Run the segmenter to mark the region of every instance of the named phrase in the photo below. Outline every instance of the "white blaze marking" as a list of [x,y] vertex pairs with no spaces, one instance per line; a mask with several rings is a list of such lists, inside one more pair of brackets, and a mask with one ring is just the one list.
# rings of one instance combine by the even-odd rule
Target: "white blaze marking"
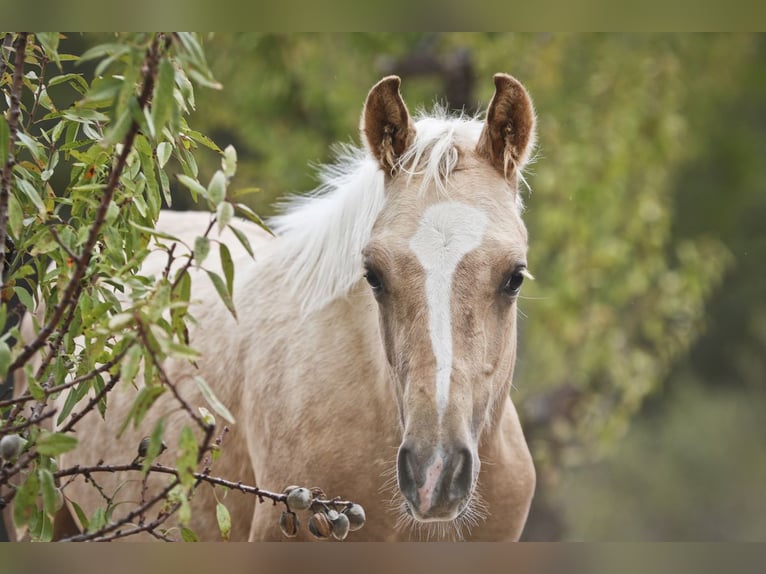
[[417,230],[411,239],[410,246],[426,273],[425,286],[429,316],[429,329],[433,352],[436,360],[436,401],[440,424],[448,402],[453,359],[451,316],[451,293],[452,279],[457,266],[466,254],[480,245],[486,228],[488,218],[484,212],[465,204],[457,202],[445,202],[430,206],[423,215]]

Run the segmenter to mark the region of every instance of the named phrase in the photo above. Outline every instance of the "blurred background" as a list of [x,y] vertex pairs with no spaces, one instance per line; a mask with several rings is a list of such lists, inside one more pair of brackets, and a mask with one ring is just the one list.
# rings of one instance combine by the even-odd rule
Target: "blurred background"
[[[240,157],[234,187],[259,187],[249,202],[262,215],[272,214],[286,195],[308,191],[316,184],[310,165],[330,161],[333,142],[357,142],[358,117],[368,89],[383,75],[395,73],[403,77],[402,91],[411,111],[430,108],[436,101],[473,113],[485,108],[493,92],[492,74],[510,72],[525,84],[537,105],[539,137],[537,161],[528,169],[525,218],[530,232],[529,265],[537,281],[525,284],[521,302],[520,347],[513,393],[538,469],[538,490],[525,535],[526,540],[766,540],[766,385],[766,168],[766,37],[758,35],[413,34],[219,34],[204,36],[208,62],[223,90],[197,90],[197,110],[189,123],[222,146],[234,144]],[[104,36],[70,35],[71,53],[104,40]],[[206,182],[218,165],[217,156],[200,157],[200,180]]]

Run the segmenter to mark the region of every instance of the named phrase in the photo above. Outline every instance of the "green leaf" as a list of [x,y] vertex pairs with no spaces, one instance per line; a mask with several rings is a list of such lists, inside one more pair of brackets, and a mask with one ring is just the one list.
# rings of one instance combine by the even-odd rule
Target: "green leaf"
[[162,142],[158,144],[156,152],[159,168],[164,168],[170,157],[172,152],[172,145],[168,142]]
[[37,441],[36,445],[38,453],[47,456],[56,456],[62,453],[70,451],[77,447],[78,441],[74,436],[55,432],[41,431],[41,434]]
[[208,198],[216,207],[225,199],[227,183],[226,177],[221,170],[217,170],[212,177],[207,189]]
[[228,509],[220,502],[218,502],[216,508],[216,516],[220,532],[223,540],[228,541],[231,530],[231,518]]
[[165,417],[160,417],[155,426],[150,437],[150,440],[146,455],[142,464],[142,474],[146,476],[150,466],[160,453],[162,449],[166,421]]
[[178,177],[179,182],[190,190],[192,194],[192,198],[196,203],[198,194],[204,196],[202,197],[207,197],[207,190],[195,179],[186,175],[180,174],[176,177]]
[[160,137],[163,128],[170,117],[171,117],[175,100],[173,94],[173,90],[175,82],[175,71],[173,65],[169,60],[165,58],[160,61],[152,102],[151,116],[156,136]]
[[[37,379],[33,374],[33,365],[29,363],[25,366],[25,376],[28,389],[30,393],[34,399],[40,401],[45,398],[45,392],[40,383]],[[26,371],[27,367],[29,367],[29,371]]]
[[[10,349],[8,345],[5,341],[0,341],[0,379],[4,379],[7,373],[8,368],[11,362],[11,353]],[[5,306],[2,307],[5,309]]]
[[82,509],[75,501],[69,500],[69,505],[73,508],[82,527],[85,531],[89,531],[89,521],[87,517]]
[[236,320],[237,316],[233,301],[222,278],[217,274],[206,269],[207,274],[214,286],[224,304]]
[[195,264],[199,267],[204,261],[207,257],[209,253],[210,249],[210,240],[205,236],[198,236],[195,240],[194,248],[194,252]]
[[39,193],[31,183],[17,176],[15,180],[20,190],[30,199],[37,209],[41,217],[45,217],[47,210],[45,205]]
[[179,437],[179,455],[176,461],[176,466],[178,470],[178,476],[181,483],[185,488],[191,487],[194,481],[194,473],[198,458],[198,445],[193,432],[188,426],[184,426]]
[[21,235],[24,223],[23,211],[15,195],[11,194],[9,197],[8,210],[8,225],[12,236],[15,240]]
[[62,67],[58,53],[59,39],[59,32],[36,32],[35,36],[42,46],[48,59],[51,61],[55,62],[59,69]]
[[246,235],[240,230],[230,225],[229,228],[235,235],[240,242],[251,257],[254,257],[254,253],[251,245]]
[[132,383],[136,376],[143,354],[141,347],[134,345],[127,352],[121,363],[120,370],[120,376],[122,381],[128,383]]
[[0,167],[4,167],[8,160],[10,149],[10,130],[4,115],[0,115]]
[[234,424],[235,420],[233,416],[226,406],[217,398],[204,379],[200,376],[195,376],[194,379],[204,397],[213,410],[230,423]]
[[219,153],[224,153],[216,143],[207,136],[197,131],[190,129],[184,130],[184,135],[196,142],[210,149]]
[[199,542],[199,538],[194,531],[187,527],[181,527],[181,534],[183,542]]
[[131,110],[128,106],[122,110],[117,120],[110,125],[105,135],[105,141],[109,144],[113,145],[117,143],[121,142],[130,129],[133,120]]
[[52,77],[48,83],[48,88],[64,83],[69,83],[79,91],[88,90],[89,87],[87,81],[83,78],[81,74],[72,73],[68,73]]
[[234,208],[232,204],[227,201],[222,201],[218,206],[216,211],[217,219],[217,223],[219,231],[221,231],[229,224],[232,219],[234,215]]
[[52,473],[47,469],[38,469],[38,477],[40,485],[40,489],[42,494],[44,512],[52,516],[57,512],[60,499],[60,495],[54,481]]
[[175,236],[168,233],[163,232],[156,229],[143,226],[135,222],[131,221],[131,225],[135,228],[145,233],[164,239],[181,243],[183,243],[179,238]]
[[35,305],[31,295],[26,289],[18,285],[14,287],[14,292],[26,309],[26,310],[30,311],[35,309]]
[[235,148],[231,145],[230,145],[225,148],[224,153],[222,160],[222,168],[225,175],[229,178],[233,177],[236,173],[237,161],[237,153]]
[[45,148],[33,138],[19,130],[16,135],[21,145],[29,150],[38,165],[45,165]]
[[[82,101],[95,103],[98,102],[106,104],[110,103],[118,96],[124,85],[123,79],[115,77],[109,77],[107,78],[98,78],[93,81],[85,96]],[[78,75],[70,74],[70,76],[80,77]]]
[[273,235],[273,233],[268,227],[265,223],[251,208],[246,205],[241,203],[238,203],[234,205],[238,209],[244,214],[246,218],[255,223],[270,234]]
[[39,489],[39,482],[37,473],[30,472],[23,484],[19,488],[14,496],[13,511],[14,525],[18,528],[29,523],[30,519],[37,513],[37,500]]
[[134,428],[137,428],[146,415],[150,408],[160,395],[165,392],[165,387],[157,385],[155,386],[145,386],[140,390],[118,432],[118,438],[124,431],[132,420]]
[[87,394],[90,389],[90,386],[87,381],[81,383],[74,388],[70,389],[68,393],[67,398],[57,418],[57,424],[61,424],[71,412],[76,404]]
[[233,261],[229,249],[224,243],[220,243],[219,251],[222,267],[226,281],[227,289],[230,295],[233,296],[234,270]]
[[104,508],[97,508],[90,520],[88,522],[88,532],[91,533],[96,532],[103,528],[107,523],[107,519],[106,512]]

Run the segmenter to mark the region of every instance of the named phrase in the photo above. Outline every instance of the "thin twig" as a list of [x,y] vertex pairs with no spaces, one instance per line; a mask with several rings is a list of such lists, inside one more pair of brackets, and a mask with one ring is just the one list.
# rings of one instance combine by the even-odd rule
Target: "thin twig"
[[[283,493],[278,493],[262,489],[258,487],[246,485],[239,481],[235,482],[218,477],[203,473],[196,472],[192,474],[194,478],[200,481],[257,496],[270,499],[276,503],[286,503],[287,495]],[[131,471],[142,471],[142,462],[133,462],[129,464],[113,465],[99,465],[84,467],[78,465],[54,472],[54,478],[60,478],[81,474],[126,472]],[[316,497],[311,501],[319,504],[339,507],[350,506],[354,502],[337,498],[329,499],[321,497]],[[180,472],[176,468],[155,463],[149,466],[148,472],[172,475],[178,477]]]
[[31,426],[38,424],[44,420],[50,418],[56,414],[56,409],[52,409],[39,415],[31,417],[25,422],[10,426],[5,426],[0,429],[0,435],[4,435],[12,433],[17,433]]
[[[123,526],[130,523],[142,513],[161,500],[165,500],[171,490],[177,486],[180,482],[178,477],[139,508],[127,514],[126,516],[114,523],[107,525],[95,532],[77,535],[67,538],[61,540],[61,542],[70,542],[97,540],[102,540],[106,542],[105,535],[111,532],[118,530]],[[168,513],[165,517],[170,517],[172,513]]]
[[[44,389],[45,394],[49,396],[72,387],[80,383],[90,379],[101,373],[106,372],[120,362],[132,345],[128,345],[116,355],[109,360],[98,367],[65,383],[58,385],[49,387]],[[11,399],[0,401],[0,408],[33,400],[33,397],[27,392],[18,397]]]

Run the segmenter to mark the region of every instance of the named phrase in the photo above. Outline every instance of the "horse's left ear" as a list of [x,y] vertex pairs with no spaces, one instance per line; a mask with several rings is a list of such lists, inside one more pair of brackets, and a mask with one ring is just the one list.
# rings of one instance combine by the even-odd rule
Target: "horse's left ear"
[[369,92],[363,109],[360,128],[367,142],[369,149],[378,160],[383,168],[389,171],[395,167],[397,160],[414,140],[415,129],[406,106],[399,91],[401,80],[396,76],[389,76],[379,81]]
[[485,125],[477,145],[477,152],[488,158],[493,165],[507,177],[516,171],[522,169],[528,160],[536,140],[535,124],[536,124],[534,108],[529,94],[519,81],[507,74],[495,74],[494,79],[496,90],[488,109]]

